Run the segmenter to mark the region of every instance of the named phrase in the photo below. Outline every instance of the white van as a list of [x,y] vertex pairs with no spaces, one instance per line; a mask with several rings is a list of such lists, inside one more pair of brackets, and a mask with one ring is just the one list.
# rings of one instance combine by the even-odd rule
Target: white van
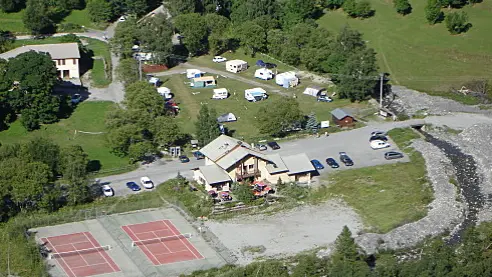
[[227,99],[229,94],[226,88],[221,88],[217,89],[214,89],[213,92],[214,93],[212,97],[212,99],[219,99],[219,100],[223,99]]

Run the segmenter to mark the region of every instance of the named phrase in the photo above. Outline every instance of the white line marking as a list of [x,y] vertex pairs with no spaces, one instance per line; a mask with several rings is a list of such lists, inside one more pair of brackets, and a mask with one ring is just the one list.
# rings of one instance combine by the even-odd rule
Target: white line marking
[[[77,276],[72,270],[70,266],[64,261],[63,257],[60,257],[61,261],[63,261],[63,262],[73,275],[73,277],[77,277]],[[59,259],[55,259],[56,263],[60,266],[67,276],[72,277],[66,272],[65,272],[64,268],[58,260]],[[48,238],[45,238],[50,245],[51,245],[51,243]],[[54,248],[56,247],[52,245],[54,250],[57,250],[55,249]]]
[[[195,252],[191,250],[186,243],[185,244],[181,238],[180,241],[193,255],[194,255],[196,259],[199,259],[199,257],[194,253]],[[166,223],[168,222],[163,221],[169,229],[171,229],[171,231],[172,231],[175,236],[176,234],[173,229],[170,228],[168,224]],[[189,242],[185,236],[184,240],[185,240]],[[201,256],[201,253],[200,254]],[[202,256],[203,258],[203,255]]]
[[[99,252],[97,252],[106,262],[111,268],[113,271],[114,272],[118,272],[118,270],[115,270],[115,269],[111,263],[106,259],[105,255],[104,255]],[[93,246],[96,247],[94,244],[87,235],[88,234],[84,233],[84,237],[85,235],[86,237]],[[105,251],[104,249],[103,251]]]
[[[155,257],[153,253],[148,249],[146,245],[139,245],[139,247],[141,246],[145,246],[145,247],[149,253],[153,256],[157,263],[160,264],[159,260]],[[138,238],[134,232],[130,227],[127,227],[130,232],[137,238]],[[144,254],[146,254],[147,257],[147,253],[144,252],[143,249],[141,249]],[[151,260],[150,257],[149,260]]]

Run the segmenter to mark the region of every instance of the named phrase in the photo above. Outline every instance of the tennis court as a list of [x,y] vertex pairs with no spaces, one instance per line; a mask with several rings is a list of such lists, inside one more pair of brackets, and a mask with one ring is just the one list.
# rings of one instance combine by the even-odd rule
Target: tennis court
[[132,247],[139,247],[140,249],[154,265],[160,265],[173,263],[200,259],[204,258],[200,252],[194,247],[188,239],[192,234],[182,234],[170,220],[160,220],[156,221],[122,226],[122,228],[132,240]]
[[101,246],[90,232],[82,232],[80,233],[76,233],[40,238],[49,252],[49,258],[54,259],[69,277],[81,277],[90,276],[108,273],[119,272],[120,269],[106,252],[111,248],[108,246]]

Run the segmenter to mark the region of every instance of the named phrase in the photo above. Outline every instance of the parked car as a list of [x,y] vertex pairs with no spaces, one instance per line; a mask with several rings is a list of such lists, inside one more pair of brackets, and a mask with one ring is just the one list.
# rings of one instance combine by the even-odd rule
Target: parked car
[[264,151],[267,150],[267,146],[263,144],[257,144],[256,143],[255,148],[260,151]]
[[198,160],[203,159],[205,158],[204,154],[203,154],[199,151],[195,151],[194,153],[193,151],[193,156]]
[[128,182],[127,181],[126,186],[133,191],[140,191],[141,189],[139,185],[134,182]]
[[352,160],[348,155],[346,152],[339,152],[340,157],[339,157],[341,162],[342,162],[347,166],[353,166],[354,164]]
[[339,168],[339,164],[337,163],[335,159],[331,158],[327,158],[326,161],[327,164],[332,168]]
[[118,20],[118,22],[125,22],[126,21],[126,17],[125,16],[121,16]]
[[180,163],[186,163],[190,162],[190,160],[186,155],[182,155],[178,157],[180,158],[178,159],[182,162]]
[[219,56],[215,56],[213,59],[213,62],[219,63],[227,61],[227,59],[223,57]]
[[154,185],[152,181],[149,177],[145,176],[143,177],[141,177],[140,182],[144,188],[149,189],[151,189],[155,186]]
[[273,149],[271,150],[276,150],[280,149],[280,147],[277,142],[268,142],[267,145],[271,148]]
[[393,151],[389,151],[391,152],[386,152],[384,155],[384,156],[386,160],[399,159],[404,157],[405,156],[401,153]]
[[277,66],[277,65],[273,63],[267,63],[269,62],[265,63],[264,67],[268,68],[269,69],[276,68]]
[[332,98],[325,95],[321,95],[317,97],[317,101],[320,102],[332,102],[333,100]]
[[311,160],[312,165],[318,170],[324,169],[324,167],[320,161],[318,160]]
[[387,148],[391,146],[390,144],[384,141],[380,140],[374,140],[370,142],[370,147],[375,150],[380,149]]
[[71,103],[75,105],[79,103],[80,102],[82,97],[81,96],[80,94],[75,94],[71,96]]
[[369,140],[370,141],[379,140],[384,141],[388,141],[388,138],[386,136],[378,135],[374,135],[376,136],[371,136]]
[[102,189],[104,196],[109,197],[114,196],[114,192],[112,188],[108,185],[104,185],[103,184]]
[[373,131],[371,134],[371,136],[387,136],[387,133],[383,131]]

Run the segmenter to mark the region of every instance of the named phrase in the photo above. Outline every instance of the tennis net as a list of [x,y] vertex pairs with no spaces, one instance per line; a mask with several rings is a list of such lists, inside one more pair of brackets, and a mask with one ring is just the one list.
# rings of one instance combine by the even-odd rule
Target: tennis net
[[49,259],[53,259],[63,257],[67,257],[77,255],[82,255],[91,253],[102,252],[112,249],[111,248],[108,244],[107,246],[102,246],[93,248],[83,249],[65,252],[51,253],[47,254]]
[[133,241],[132,243],[132,247],[140,246],[150,244],[158,243],[167,241],[178,240],[189,238],[191,237],[191,234],[189,233],[184,233],[186,234],[182,234],[164,237],[148,239],[147,240]]

